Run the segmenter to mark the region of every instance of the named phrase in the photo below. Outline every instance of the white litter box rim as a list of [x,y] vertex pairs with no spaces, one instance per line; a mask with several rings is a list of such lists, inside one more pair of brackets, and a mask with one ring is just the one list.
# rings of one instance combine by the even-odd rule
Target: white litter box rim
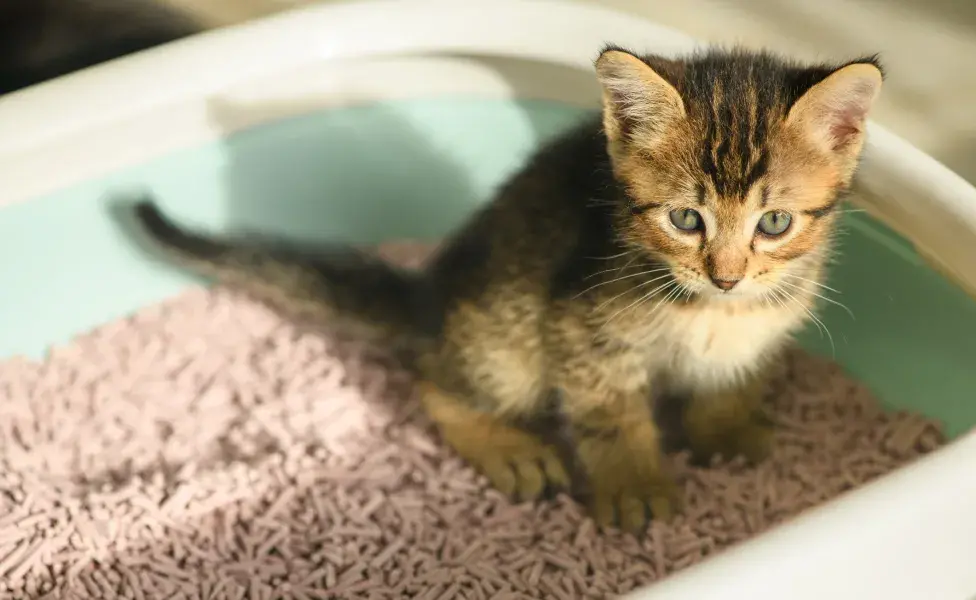
[[[183,148],[217,139],[237,129],[309,110],[379,99],[419,97],[443,93],[471,92],[482,96],[533,97],[594,106],[599,94],[568,79],[518,76],[520,66],[502,64],[512,58],[589,72],[598,47],[608,41],[642,50],[671,54],[691,50],[697,44],[686,36],[635,17],[593,6],[550,0],[382,1],[311,7],[204,34],[64,77],[0,99],[0,207],[29,199]],[[748,597],[752,600],[811,599],[965,600],[976,596],[976,481],[968,469],[976,462],[976,435],[970,434],[917,463],[809,512],[787,524],[630,596],[636,599],[665,600]],[[907,237],[936,266],[969,291],[976,290],[976,190],[949,169],[900,138],[872,122],[859,181],[863,194],[854,199],[878,218]],[[216,126],[206,112],[214,101],[253,104],[260,100],[262,108]]]

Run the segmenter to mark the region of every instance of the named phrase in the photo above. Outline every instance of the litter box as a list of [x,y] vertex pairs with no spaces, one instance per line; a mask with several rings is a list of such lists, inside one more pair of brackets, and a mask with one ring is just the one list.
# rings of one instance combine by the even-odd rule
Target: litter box
[[[147,263],[110,221],[104,204],[115,194],[148,189],[181,221],[216,229],[259,229],[303,240],[331,239],[370,244],[392,239],[435,240],[456,226],[539,144],[595,109],[600,101],[590,62],[605,41],[665,54],[689,50],[695,42],[660,26],[599,8],[562,2],[497,0],[489,2],[380,2],[316,7],[198,36],[84,71],[0,99],[0,357],[43,354],[47,346],[176,293],[195,281],[169,268]],[[829,303],[822,313],[830,338],[812,328],[801,337],[807,349],[834,358],[871,387],[889,408],[917,410],[943,421],[955,441],[928,457],[634,595],[635,599],[664,600],[747,597],[753,600],[847,598],[962,600],[976,597],[976,435],[967,433],[976,423],[976,189],[907,142],[872,123],[866,153],[844,228],[843,252],[830,281],[854,316]]]

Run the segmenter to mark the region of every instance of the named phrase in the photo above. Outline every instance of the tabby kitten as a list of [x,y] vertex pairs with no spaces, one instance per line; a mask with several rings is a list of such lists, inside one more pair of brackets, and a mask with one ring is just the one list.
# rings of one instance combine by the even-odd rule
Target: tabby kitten
[[147,201],[135,208],[143,228],[175,257],[199,272],[238,286],[294,315],[324,320],[342,314],[372,325],[386,340],[404,340],[414,349],[423,405],[447,442],[501,490],[521,500],[536,499],[547,489],[568,487],[571,478],[557,448],[523,427],[551,407],[551,391],[558,391],[559,409],[571,427],[576,456],[588,481],[592,514],[599,524],[637,530],[650,516],[667,519],[680,509],[680,499],[666,467],[651,409],[662,396],[684,398],[684,426],[693,451],[700,457],[742,455],[756,462],[768,452],[771,430],[758,411],[768,373],[785,341],[811,317],[835,225],[840,194],[849,186],[863,145],[866,116],[880,89],[883,73],[874,57],[834,66],[798,66],[765,53],[711,50],[681,59],[637,55],[613,46],[600,54],[595,69],[603,90],[603,115],[543,148],[440,252],[422,273],[405,272],[345,247],[312,252],[266,243],[219,241],[178,228]]

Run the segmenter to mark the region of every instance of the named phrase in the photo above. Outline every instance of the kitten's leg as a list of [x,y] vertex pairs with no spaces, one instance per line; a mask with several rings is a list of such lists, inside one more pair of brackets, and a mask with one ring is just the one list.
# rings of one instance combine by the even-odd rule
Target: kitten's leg
[[713,456],[720,455],[727,459],[742,456],[752,463],[762,461],[770,451],[773,431],[771,422],[762,411],[761,406],[765,390],[765,379],[759,376],[750,378],[736,386],[705,392],[693,392],[684,411],[684,427],[696,460],[707,464]]
[[566,411],[573,425],[576,449],[582,467],[585,471],[590,485],[591,515],[601,527],[616,524],[629,531],[638,531],[646,525],[650,513],[655,519],[668,520],[679,510],[679,494],[665,467],[660,434],[648,407],[646,387],[627,390],[581,386],[566,389]]
[[424,406],[430,418],[436,422],[446,443],[489,478],[496,488],[518,500],[532,500],[551,490],[569,488],[569,478],[556,448],[518,425],[535,420],[545,409],[549,389],[545,379],[545,358],[540,336],[539,320],[543,308],[538,298],[519,289],[518,282],[484,288],[477,303],[457,303],[447,314],[440,344],[422,363],[425,383],[420,387]]
[[432,383],[422,383],[420,389],[422,403],[428,415],[437,425],[446,443],[487,477],[496,488],[517,500],[524,501],[537,499],[548,489],[569,489],[570,479],[556,448],[528,432],[516,427],[494,414],[476,409],[463,399],[450,395]]

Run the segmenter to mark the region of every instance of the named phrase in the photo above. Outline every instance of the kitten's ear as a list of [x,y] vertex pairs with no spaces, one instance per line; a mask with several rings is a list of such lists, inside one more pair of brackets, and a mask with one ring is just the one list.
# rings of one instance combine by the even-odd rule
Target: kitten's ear
[[644,140],[652,143],[666,133],[670,125],[685,116],[684,104],[677,90],[644,61],[626,51],[611,49],[603,52],[595,64],[597,75],[603,89],[603,123],[608,138],[612,143],[626,137],[639,135]]
[[837,70],[813,86],[794,103],[787,116],[787,126],[797,127],[818,147],[828,154],[847,160],[855,159],[862,147],[867,116],[880,91],[883,77],[880,68],[871,62],[850,64]]

